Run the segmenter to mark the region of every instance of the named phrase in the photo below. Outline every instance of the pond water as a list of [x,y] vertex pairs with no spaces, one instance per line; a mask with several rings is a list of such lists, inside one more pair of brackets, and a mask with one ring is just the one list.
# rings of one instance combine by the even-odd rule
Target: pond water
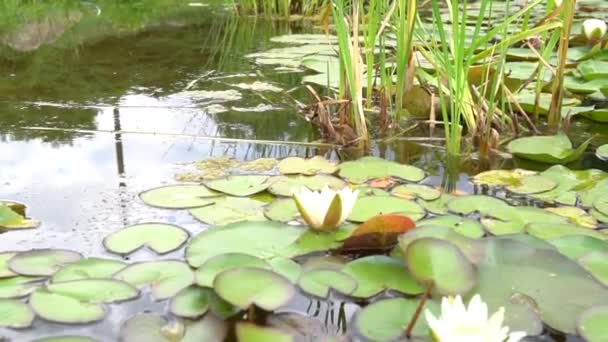
[[[173,175],[188,169],[191,162],[213,157],[227,157],[243,160],[324,154],[328,159],[353,158],[359,155],[318,144],[318,131],[297,112],[297,104],[308,102],[308,95],[301,85],[302,73],[255,65],[244,55],[273,47],[270,37],[287,34],[313,32],[311,23],[233,17],[229,8],[219,4],[173,0],[137,1],[127,4],[59,1],[52,5],[32,6],[31,10],[16,11],[19,1],[6,0],[0,7],[0,198],[28,203],[28,215],[43,222],[39,229],[15,231],[0,235],[0,251],[18,251],[36,248],[66,248],[91,256],[110,256],[101,244],[105,236],[126,226],[146,221],[160,221],[179,225],[196,234],[205,228],[185,212],[168,211],[147,206],[138,199],[140,191],[174,182]],[[508,159],[482,163],[473,156],[465,158],[445,173],[440,131],[430,138],[426,129],[417,128],[405,137],[373,144],[371,154],[416,166],[430,173],[425,183],[437,185],[450,183],[462,192],[473,193],[475,189],[467,177],[489,168],[526,168],[544,171],[547,166]],[[121,322],[135,314],[146,310],[163,312],[167,304],[145,296],[129,305],[111,305],[112,314],[100,323],[82,326],[69,326],[36,320],[33,329],[19,330],[0,328],[0,338],[18,341],[59,334],[86,335],[101,341],[116,341]],[[301,296],[285,311],[308,312],[317,318],[321,332],[333,335],[343,329],[359,306],[329,301],[312,301]],[[608,128],[583,120],[576,120],[571,130],[575,145],[596,133],[602,135],[592,143],[597,146],[608,142]],[[570,169],[606,169],[606,165],[589,152]],[[128,256],[131,261],[148,260],[157,256],[145,250]],[[276,87],[278,91],[247,89],[255,82]],[[182,258],[183,250],[161,256],[165,259]],[[559,336],[556,340],[579,341],[574,337]],[[545,335],[536,340],[548,341],[552,338]]]

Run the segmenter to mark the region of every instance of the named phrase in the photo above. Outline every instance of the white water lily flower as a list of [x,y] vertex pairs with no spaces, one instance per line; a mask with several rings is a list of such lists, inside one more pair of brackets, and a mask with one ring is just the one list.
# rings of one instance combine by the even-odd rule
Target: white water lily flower
[[426,319],[432,331],[434,340],[438,342],[517,342],[527,335],[523,332],[513,332],[509,333],[509,328],[502,326],[504,315],[504,308],[502,307],[490,317],[488,319],[488,309],[487,304],[482,301],[480,295],[475,295],[469,303],[468,308],[466,308],[460,296],[452,297],[443,297],[441,304],[441,314],[440,318],[436,318],[428,309],[425,312]]
[[606,33],[608,29],[607,23],[602,20],[598,19],[588,19],[583,22],[582,30],[584,34],[588,40],[597,40],[602,38]]
[[358,196],[358,190],[352,190],[347,187],[339,191],[330,190],[327,186],[320,191],[312,191],[305,187],[297,191],[292,191],[296,205],[303,218],[313,229],[326,231],[335,229],[344,222],[352,210]]

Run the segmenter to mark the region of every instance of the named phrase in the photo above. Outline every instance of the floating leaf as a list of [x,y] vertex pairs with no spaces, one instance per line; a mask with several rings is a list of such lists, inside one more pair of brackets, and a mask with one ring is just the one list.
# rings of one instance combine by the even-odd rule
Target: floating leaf
[[8,261],[14,256],[18,253],[16,252],[0,252],[0,278],[3,278],[12,277],[18,274],[12,271],[11,271],[8,265]]
[[375,216],[386,214],[401,214],[407,216],[413,220],[416,221],[424,217],[425,211],[420,205],[413,201],[391,196],[369,196],[358,198],[348,219],[349,220],[355,222],[364,222]]
[[285,199],[278,199],[274,201],[265,207],[264,212],[265,215],[269,220],[281,222],[288,222],[293,220],[300,216],[300,214],[298,210],[294,200],[291,198],[287,198]]
[[408,199],[420,198],[427,201],[432,201],[437,199],[441,196],[441,192],[439,189],[431,187],[426,185],[416,184],[404,184],[396,187],[391,190],[391,193],[395,196]]
[[43,280],[45,278],[38,277],[18,276],[8,278],[4,278],[0,279],[0,298],[14,298],[23,297],[28,295],[35,290],[40,286],[40,280]]
[[475,270],[471,264],[458,247],[444,240],[432,238],[422,238],[414,241],[408,245],[405,251],[405,260],[413,276],[420,282],[425,284],[432,283],[434,288],[443,295],[452,295],[465,293],[471,289],[475,284]]
[[125,342],[138,342],[142,341],[151,342],[199,342],[204,341],[215,342],[219,342],[223,341],[227,333],[227,328],[225,322],[210,314],[205,315],[202,319],[184,322],[180,321],[173,321],[169,322],[166,318],[157,314],[146,313],[134,316],[124,322],[120,330],[120,341]]
[[417,226],[421,227],[426,226],[443,226],[452,228],[456,232],[467,237],[475,239],[481,238],[485,233],[482,225],[478,221],[471,219],[465,218],[458,216],[446,215],[448,216],[440,216],[422,220],[417,223]]
[[479,195],[468,195],[454,198],[447,203],[447,206],[450,211],[459,214],[468,215],[474,213],[479,213],[483,215],[493,216],[501,214],[511,210],[510,206],[504,201],[494,197]]
[[219,316],[230,317],[234,312],[234,308],[228,303],[218,297],[212,289],[196,286],[190,286],[180,291],[176,296],[172,298],[170,305],[170,310],[174,315],[187,318],[197,318],[203,315],[210,309]]
[[343,162],[339,167],[339,173],[340,177],[344,178],[353,183],[363,183],[369,180],[377,178],[382,178],[390,176],[400,178],[408,181],[415,182],[421,181],[425,176],[425,172],[416,167],[402,164],[376,157],[371,156],[367,156],[354,161]]
[[16,212],[8,205],[0,201],[0,231],[4,229],[26,229],[35,228],[39,226],[40,222],[35,220],[26,219],[25,217],[20,214]]
[[553,245],[564,255],[574,260],[576,260],[591,252],[598,251],[603,251],[608,252],[608,242],[593,237],[582,235],[569,235],[558,238],[548,241]]
[[182,228],[175,225],[160,223],[143,223],[130,226],[109,235],[103,240],[103,244],[108,251],[123,255],[129,254],[145,246],[159,254],[164,254],[175,250],[182,246],[187,240],[189,236],[188,232]]
[[599,146],[596,150],[596,156],[600,159],[605,161],[608,160],[608,144],[606,144]]
[[573,149],[572,144],[567,135],[562,133],[552,136],[534,136],[515,139],[508,144],[507,148],[509,152],[519,157],[531,160],[536,161],[554,164],[565,164],[579,159],[585,151],[591,140],[587,140],[576,149]]
[[122,269],[127,265],[124,262],[116,260],[91,257],[92,258],[86,258],[67,265],[55,273],[52,278],[52,282],[59,282],[83,279],[98,278],[109,278],[114,274]]
[[0,299],[0,327],[4,327],[17,329],[30,327],[35,317],[35,316],[29,306],[21,301],[9,299]]
[[302,272],[302,267],[300,264],[289,258],[283,257],[275,257],[266,261],[271,265],[273,271],[285,277],[294,283],[296,282]]
[[598,197],[595,201],[594,199],[593,205],[594,209],[604,215],[608,215],[608,197],[604,196],[602,197]]
[[266,327],[262,327],[255,325],[251,323],[243,322],[239,322],[236,326],[236,332],[237,338],[239,342],[293,342],[295,341],[294,337],[289,334],[278,329]]
[[423,207],[426,210],[431,213],[438,215],[444,215],[448,214],[447,203],[455,197],[449,194],[443,193],[438,199],[431,201],[427,201],[420,199],[417,200],[417,203]]
[[181,290],[192,284],[194,279],[193,273],[188,266],[188,265],[180,261],[170,260],[143,262],[132,264],[123,269],[114,275],[114,279],[122,280],[137,287],[150,286],[154,299],[159,300],[169,298],[175,295]]
[[128,283],[121,281],[110,279],[83,279],[50,284],[45,289],[51,292],[74,298],[83,302],[94,303],[108,303],[124,301],[132,299],[139,295],[139,291]]
[[550,240],[572,235],[584,235],[603,240],[608,240],[608,235],[594,230],[570,224],[561,224],[539,223],[531,223],[526,226],[526,232],[529,234],[544,240]]
[[40,249],[36,250],[32,250],[19,253],[9,260],[8,265],[11,270],[22,275],[39,276],[51,276],[62,267],[67,264],[79,261],[83,256],[79,253],[69,250],[55,249]]
[[30,341],[33,342],[97,342],[97,341],[89,337],[83,336],[67,335],[63,335],[65,336],[56,336],[37,339]]
[[226,178],[211,180],[204,183],[209,188],[216,191],[224,193],[231,196],[245,197],[250,196],[265,190],[275,181],[270,176],[250,175],[238,175],[236,176],[230,176]]
[[349,295],[360,298],[368,298],[388,289],[411,295],[420,294],[425,290],[413,279],[411,275],[402,263],[398,260],[382,255],[375,255],[354,260],[348,263],[341,271],[349,275],[356,280],[358,285],[355,291]]
[[562,206],[563,207],[546,208],[545,210],[567,218],[573,224],[588,228],[596,228],[598,224],[596,220],[584,210],[578,207]]
[[341,293],[348,295],[352,293],[357,287],[357,281],[347,274],[340,271],[328,269],[315,269],[303,273],[298,280],[298,284],[303,291],[312,295],[323,298],[327,298],[329,294],[330,289],[334,289]]
[[241,221],[265,221],[266,219],[263,213],[263,208],[267,203],[249,198],[231,197],[225,197],[216,201],[213,205],[188,210],[190,214],[197,219],[205,223],[213,225],[225,225]]
[[583,77],[586,80],[603,79],[608,78],[608,61],[591,60],[587,60],[577,65],[577,69]]
[[284,277],[271,271],[258,268],[244,267],[229,270],[221,273],[215,279],[213,286],[218,295],[228,302],[242,309],[246,309],[253,304],[267,311],[272,311],[285,304],[295,295],[295,289],[291,282]]
[[608,286],[608,251],[596,250],[598,251],[592,251],[583,256],[579,259],[579,263],[604,285]]
[[215,197],[219,196],[220,194],[202,185],[169,185],[147,190],[139,194],[142,201],[148,205],[155,207],[173,209],[181,209],[203,207],[211,204],[215,202]]
[[572,170],[560,165],[555,165],[541,173],[543,176],[551,179],[558,184],[555,189],[542,193],[534,194],[531,196],[548,202],[555,202],[572,206],[576,204],[577,200],[577,195],[576,191],[579,191],[591,188],[599,181],[604,178],[608,177],[608,175],[601,171],[592,169],[582,171]]
[[225,253],[212,257],[202,264],[195,273],[195,282],[200,286],[213,287],[213,282],[217,275],[227,270],[242,267],[255,267],[267,269],[271,269],[271,266],[264,260],[251,255],[240,253]]
[[606,324],[608,320],[608,305],[604,305],[591,308],[582,313],[577,323],[577,330],[580,335],[585,338],[586,341],[591,342],[599,342],[608,341],[608,328]]
[[465,256],[473,263],[477,261],[483,251],[482,246],[484,241],[471,238],[456,232],[453,228],[445,226],[423,225],[399,237],[399,246],[404,252],[410,244],[418,239],[425,238],[433,238],[446,240],[458,247]]
[[337,170],[337,164],[329,161],[321,156],[315,156],[309,159],[306,159],[298,157],[289,157],[284,159],[279,162],[278,167],[279,171],[283,174],[292,174],[315,175],[320,173],[331,174]]
[[303,187],[307,187],[311,190],[320,190],[327,186],[331,189],[335,190],[339,190],[346,187],[346,183],[341,179],[330,175],[325,175],[305,176],[300,175],[296,176],[283,176],[277,177],[277,179],[268,189],[269,192],[275,195],[288,197],[292,196],[292,192]]
[[536,175],[538,172],[521,169],[515,169],[511,170],[491,170],[479,173],[471,179],[474,183],[479,185],[484,184],[491,186],[516,186],[521,185],[523,178],[530,176]]
[[416,224],[407,216],[395,214],[389,214],[385,215],[380,215],[373,217],[357,227],[347,239],[343,243],[342,250],[379,249],[386,248],[394,246],[397,242],[397,237],[401,234],[415,228]]
[[92,303],[84,302],[69,296],[62,295],[57,293],[50,292],[45,289],[39,289],[31,294],[29,302],[30,305],[37,315],[46,320],[59,323],[80,324],[98,321],[104,318],[105,312],[102,306]]
[[[405,333],[405,329],[413,317],[419,304],[419,300],[402,298],[392,298],[388,299],[383,299],[366,306],[357,314],[354,324],[358,332],[367,339],[374,341],[392,341],[397,339]],[[412,336],[427,336],[429,331],[429,327],[424,314],[419,316],[412,332]],[[440,312],[439,305],[431,299],[425,302],[423,309],[428,310],[438,317]]]
[[541,175],[535,175],[521,178],[521,183],[516,185],[506,185],[507,190],[517,194],[533,194],[545,192],[554,189],[557,185],[557,183],[550,179]]

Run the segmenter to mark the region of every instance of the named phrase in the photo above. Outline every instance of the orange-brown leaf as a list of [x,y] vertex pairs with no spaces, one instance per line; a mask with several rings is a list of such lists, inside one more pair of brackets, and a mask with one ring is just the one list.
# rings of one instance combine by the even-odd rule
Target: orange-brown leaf
[[356,228],[348,239],[344,240],[342,250],[384,249],[396,245],[398,236],[414,228],[416,223],[407,216],[395,214],[387,214],[373,217]]
[[386,177],[384,178],[380,178],[372,180],[369,184],[369,187],[373,188],[384,189],[395,184],[396,184],[396,180],[394,178],[390,177]]

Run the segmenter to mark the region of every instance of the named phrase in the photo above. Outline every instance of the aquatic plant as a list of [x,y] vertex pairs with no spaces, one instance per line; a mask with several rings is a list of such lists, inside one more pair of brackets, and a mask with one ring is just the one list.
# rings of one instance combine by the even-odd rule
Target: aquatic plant
[[326,187],[319,192],[311,191],[304,187],[293,192],[293,198],[302,217],[312,229],[324,231],[337,229],[338,226],[343,223],[350,214],[357,199],[358,191],[345,188],[339,191],[334,191]]

